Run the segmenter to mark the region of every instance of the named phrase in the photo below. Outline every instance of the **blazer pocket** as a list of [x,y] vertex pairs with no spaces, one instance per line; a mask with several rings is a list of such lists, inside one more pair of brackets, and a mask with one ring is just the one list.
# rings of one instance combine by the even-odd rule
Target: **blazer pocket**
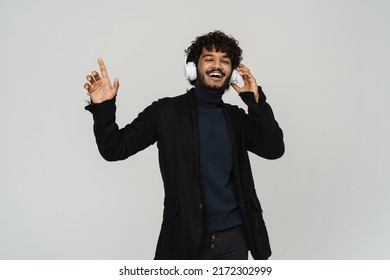
[[177,215],[179,206],[178,199],[174,197],[165,197],[164,202],[163,220],[170,220],[176,217]]

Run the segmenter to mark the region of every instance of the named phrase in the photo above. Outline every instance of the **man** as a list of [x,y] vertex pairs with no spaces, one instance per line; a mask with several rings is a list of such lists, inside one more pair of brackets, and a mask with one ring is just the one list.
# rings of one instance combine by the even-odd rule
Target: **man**
[[[115,122],[115,98],[120,84],[116,78],[111,86],[103,60],[98,60],[102,76],[96,70],[86,77],[88,81],[84,86],[91,98],[91,104],[86,107],[93,115],[96,141],[101,154],[107,161],[122,160],[157,142],[160,167],[165,191],[163,220],[154,259],[247,259],[249,249],[254,259],[268,259],[271,254],[267,231],[263,220],[261,206],[256,194],[247,150],[267,159],[275,159],[281,157],[284,152],[283,134],[276,121],[264,94],[249,69],[241,63],[241,51],[236,40],[220,31],[216,31],[197,37],[186,51],[188,64],[192,62],[196,65],[196,75],[190,79],[194,87],[184,94],[173,98],[164,98],[154,102],[149,106],[131,123],[120,130]],[[223,103],[222,96],[230,84],[230,79],[234,69],[238,71],[244,82],[243,86],[233,83],[231,84],[248,107],[248,114],[238,107]]]

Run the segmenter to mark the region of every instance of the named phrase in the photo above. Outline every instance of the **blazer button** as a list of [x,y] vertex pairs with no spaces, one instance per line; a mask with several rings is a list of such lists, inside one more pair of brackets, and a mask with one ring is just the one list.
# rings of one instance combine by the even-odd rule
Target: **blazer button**
[[239,200],[242,204],[244,201],[243,196],[242,198],[241,196]]
[[200,209],[203,210],[203,205],[204,204],[200,203]]

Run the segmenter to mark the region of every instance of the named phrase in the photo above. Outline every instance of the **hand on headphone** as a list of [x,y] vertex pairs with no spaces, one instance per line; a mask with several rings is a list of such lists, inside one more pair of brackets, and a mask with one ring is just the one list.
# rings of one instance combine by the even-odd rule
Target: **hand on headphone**
[[235,83],[230,84],[238,93],[245,92],[254,92],[254,96],[257,103],[259,102],[259,98],[258,87],[256,80],[253,76],[250,71],[245,65],[241,64],[235,69],[239,72],[239,74],[243,79],[244,83],[245,84],[241,87]]
[[115,78],[113,85],[111,85],[107,72],[106,68],[102,59],[99,57],[98,61],[101,73],[101,78],[98,72],[94,71],[86,77],[89,83],[86,83],[84,86],[90,96],[92,103],[101,103],[112,98],[117,95],[117,93],[119,86],[119,79]]

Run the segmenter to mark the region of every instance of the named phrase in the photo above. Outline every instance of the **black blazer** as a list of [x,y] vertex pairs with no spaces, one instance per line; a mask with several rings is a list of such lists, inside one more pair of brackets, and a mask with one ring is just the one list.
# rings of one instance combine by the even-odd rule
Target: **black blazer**
[[[120,130],[115,121],[115,98],[99,104],[91,104],[85,108],[93,113],[94,121],[94,131],[100,154],[108,161],[122,160],[136,153],[157,142],[159,157],[160,168],[165,190],[163,220],[155,254],[155,259],[196,259],[203,233],[202,206],[202,196],[199,177],[199,142],[195,93],[193,88],[185,94],[171,98],[164,98],[152,103],[131,123]],[[238,107],[227,104],[222,104],[231,137],[233,149],[235,186],[238,202],[244,221],[244,230],[248,246],[254,259],[267,259],[271,255],[271,251],[267,232],[262,215],[262,209],[255,190],[249,159],[247,150],[267,159],[275,159],[281,157],[284,151],[283,133],[275,119],[271,108],[266,101],[266,97],[259,86],[260,102],[256,103],[252,92],[240,93],[241,98],[248,106],[248,114]]]

